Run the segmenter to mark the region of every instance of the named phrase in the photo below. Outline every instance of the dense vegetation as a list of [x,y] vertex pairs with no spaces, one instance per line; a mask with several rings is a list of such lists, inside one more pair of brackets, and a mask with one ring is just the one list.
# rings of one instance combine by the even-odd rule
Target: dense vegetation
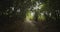
[[24,26],[25,28],[24,23],[24,22],[28,20],[32,21],[32,24],[33,22],[38,29],[38,31],[36,32],[57,32],[60,30],[58,29],[60,26],[59,25],[60,21],[59,23],[60,19],[60,6],[59,2],[60,4],[59,0],[0,0],[0,32],[23,32],[24,30]]

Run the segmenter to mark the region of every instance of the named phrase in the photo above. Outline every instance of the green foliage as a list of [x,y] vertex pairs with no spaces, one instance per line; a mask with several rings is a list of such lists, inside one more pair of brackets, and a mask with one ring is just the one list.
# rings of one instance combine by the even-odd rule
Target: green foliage
[[[38,23],[38,25],[41,25],[39,24],[40,22],[39,21],[41,21],[42,20],[45,21],[46,20],[46,22],[52,22],[55,21],[55,23],[58,21],[58,22],[60,21],[60,4],[59,4],[59,1],[56,0],[2,0],[0,1],[0,24],[1,24],[1,26],[3,26],[4,27],[5,24],[12,24],[12,23],[15,23],[15,21],[19,20],[21,23],[20,23],[22,25],[23,22],[25,21],[25,19],[32,19]],[[18,9],[21,9],[19,10],[20,12],[17,12]],[[31,15],[31,13],[33,14]],[[41,13],[43,13],[42,15]],[[8,25],[6,25],[7,27]],[[32,16],[32,15],[34,15]],[[3,22],[5,22],[3,23]],[[30,9],[30,10],[29,10]],[[34,13],[34,14],[33,13]],[[50,14],[51,13],[51,14]],[[59,21],[58,20],[59,20]],[[38,23],[39,22],[39,23]]]
[[42,14],[38,16],[38,20],[42,20],[42,21],[46,20],[45,16],[46,15]]

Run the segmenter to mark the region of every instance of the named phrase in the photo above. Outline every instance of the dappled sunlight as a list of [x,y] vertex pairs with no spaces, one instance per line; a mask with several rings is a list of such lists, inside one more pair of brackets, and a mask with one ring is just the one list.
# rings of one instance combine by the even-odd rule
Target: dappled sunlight
[[31,19],[33,19],[35,13],[31,11],[26,14],[26,18]]
[[38,15],[38,20],[40,20],[44,21],[45,20],[45,16],[44,13],[40,13],[39,17]]
[[60,21],[60,3],[59,5],[60,1],[58,0],[1,0],[0,3],[0,32],[58,32],[59,28],[58,30],[59,26],[60,22],[59,24]]
[[30,25],[34,26],[33,19],[35,13],[31,11],[27,13],[26,17],[26,21],[24,22],[29,23],[30,23]]
[[20,12],[20,9],[17,9],[17,12]]
[[42,8],[44,5],[44,3],[43,5],[40,1],[40,3],[36,2],[36,6],[32,8],[34,9],[32,10],[37,10]]
[[27,17],[24,22],[28,24],[29,25],[34,26],[35,25],[32,20],[31,20]]
[[42,3],[39,7],[40,10],[44,5]]
[[9,7],[13,10],[11,11],[14,11],[14,7]]
[[51,13],[49,13],[49,16],[51,16]]
[[42,15],[44,15],[44,13],[39,13]]
[[32,23],[32,21],[27,17],[25,22]]
[[31,16],[33,17],[35,13],[36,12],[31,12]]

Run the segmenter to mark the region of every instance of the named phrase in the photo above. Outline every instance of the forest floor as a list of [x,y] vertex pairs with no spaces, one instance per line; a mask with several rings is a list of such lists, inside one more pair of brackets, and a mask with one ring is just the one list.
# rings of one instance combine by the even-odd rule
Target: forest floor
[[29,20],[30,21],[25,21],[24,24],[24,28],[23,32],[38,32],[38,28],[36,26],[33,22]]

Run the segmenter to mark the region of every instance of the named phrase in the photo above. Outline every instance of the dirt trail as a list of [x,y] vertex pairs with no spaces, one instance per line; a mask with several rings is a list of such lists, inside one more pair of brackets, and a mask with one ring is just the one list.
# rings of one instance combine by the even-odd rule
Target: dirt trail
[[25,21],[24,24],[24,28],[23,32],[38,32],[38,30],[34,23],[31,22],[33,21],[28,20],[30,21]]

